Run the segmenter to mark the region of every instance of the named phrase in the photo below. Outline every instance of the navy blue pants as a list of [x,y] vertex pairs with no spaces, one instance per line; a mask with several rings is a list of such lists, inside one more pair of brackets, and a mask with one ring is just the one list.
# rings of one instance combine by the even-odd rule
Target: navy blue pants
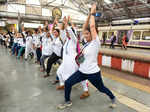
[[49,74],[51,70],[53,64],[57,62],[60,58],[59,56],[58,56],[54,53],[52,53],[52,54],[48,60],[47,67],[47,71],[46,69],[47,74]]
[[80,82],[88,79],[100,92],[104,93],[108,96],[109,96],[110,99],[114,99],[115,97],[111,91],[107,88],[104,86],[103,81],[101,76],[101,72],[99,72],[92,74],[84,74],[79,71],[78,71],[74,73],[69,79],[65,81],[65,99],[66,103],[68,101],[70,101],[70,97],[72,86]]
[[59,77],[57,76],[56,75],[56,80],[59,81]]
[[19,49],[22,47],[18,45],[15,47],[16,51],[16,57],[18,55]]
[[41,62],[40,61],[41,55],[42,55],[41,50],[42,49],[38,48],[36,50],[37,57],[37,61]]
[[17,44],[18,43],[13,43],[12,50],[12,54],[14,55],[16,50]]

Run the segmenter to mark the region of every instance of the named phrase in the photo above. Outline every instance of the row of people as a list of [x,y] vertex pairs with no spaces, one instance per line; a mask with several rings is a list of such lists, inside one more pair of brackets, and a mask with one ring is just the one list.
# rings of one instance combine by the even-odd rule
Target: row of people
[[[77,42],[73,44],[75,45],[72,49],[72,46],[69,51],[74,51],[65,56],[65,55],[63,52],[65,48],[64,47],[67,42],[66,33],[65,29],[61,29],[63,28],[61,27],[58,29],[55,28],[55,25],[58,25],[58,23],[56,19],[53,25],[52,31],[45,30],[41,31],[40,29],[36,29],[32,35],[32,32],[30,31],[24,31],[23,27],[22,29],[22,33],[12,33],[13,41],[13,43],[11,47],[11,54],[16,56],[18,60],[21,56],[23,60],[23,57],[27,60],[30,53],[32,53],[34,57],[39,63],[41,67],[40,66],[40,71],[42,72],[46,72],[46,75],[44,75],[44,78],[46,78],[50,76],[51,69],[53,64],[57,62],[60,58],[61,59],[63,59],[63,60],[62,63],[67,63],[65,62],[69,59],[71,53],[72,55],[73,55],[68,62],[71,62],[67,64],[65,68],[59,67],[63,69],[64,69],[64,73],[66,73],[66,74],[65,78],[60,76],[62,71],[61,69],[58,69],[57,74],[57,80],[52,83],[55,84],[58,82],[60,82],[60,86],[57,87],[57,90],[61,90],[64,89],[64,84],[65,80],[64,79],[67,79],[69,76],[70,75],[75,72],[78,68],[77,64],[75,64],[75,57],[77,54],[77,52],[72,50],[76,50],[76,46]],[[82,99],[83,99],[89,96],[88,90],[88,86],[87,81],[83,81],[81,84],[83,87],[83,94],[79,97]],[[45,68],[45,62],[48,57],[47,65]],[[74,27],[74,33],[77,35],[76,29]],[[66,18],[64,18],[64,24],[66,20]],[[70,71],[67,71],[67,68],[69,68]],[[63,57],[68,57],[64,59],[63,58]],[[70,43],[69,46],[71,46]],[[64,65],[66,65],[65,64],[61,64]]]
[[[57,75],[57,81],[54,82],[59,82],[59,86],[56,86],[57,90],[64,90],[65,96],[64,95],[65,101],[63,104],[58,105],[58,109],[63,109],[72,105],[71,98],[70,100],[72,86],[76,84],[81,82],[82,88],[83,86],[83,93],[80,97],[81,99],[86,98],[89,96],[87,80],[88,80],[101,92],[106,94],[111,99],[111,103],[110,107],[115,107],[115,103],[116,99],[112,92],[106,87],[104,86],[102,78],[100,69],[98,65],[97,58],[101,45],[97,32],[95,23],[95,19],[94,15],[96,12],[96,5],[94,4],[91,9],[91,13],[89,14],[87,19],[84,25],[83,26],[83,36],[85,41],[85,45],[81,45],[78,38],[76,30],[71,21],[71,19],[69,16],[68,18],[64,17],[62,24],[58,24],[58,22],[56,18],[54,22],[52,30],[41,33],[35,32],[36,33],[32,36],[29,32],[26,36],[26,41],[25,52],[31,48],[32,49],[36,48],[37,60],[40,61],[41,71],[42,72],[47,72],[44,76],[45,79],[51,75],[51,71],[52,65],[58,61],[61,58],[62,62],[58,68],[56,73]],[[41,52],[41,56],[37,57],[40,53],[38,52]],[[13,49],[15,45],[15,41],[12,48]],[[57,30],[56,25],[59,27]],[[20,37],[19,33],[17,37]],[[15,47],[17,53],[17,46],[16,48]],[[25,59],[27,58],[25,54]],[[46,65],[45,67],[45,63],[46,61]],[[35,37],[36,39],[32,38]],[[90,27],[89,25],[90,22]]]

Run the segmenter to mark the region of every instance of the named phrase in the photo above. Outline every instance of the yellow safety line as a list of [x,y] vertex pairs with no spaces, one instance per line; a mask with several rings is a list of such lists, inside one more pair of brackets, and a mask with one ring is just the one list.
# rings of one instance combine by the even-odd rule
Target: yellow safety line
[[[134,110],[136,110],[136,112],[150,112],[150,107],[146,106],[146,105],[136,101],[136,100],[129,98],[126,96],[122,95],[119,93],[115,91],[112,91],[115,95],[117,99],[120,103],[125,105],[129,107]],[[89,87],[93,88],[94,90],[98,90],[90,83],[89,82]],[[104,76],[105,74],[104,78],[106,76],[107,77],[105,73]],[[116,81],[121,82],[121,81],[116,80]]]
[[118,101],[123,104],[135,110],[137,111],[135,112],[150,112],[150,107],[149,107],[144,104],[140,103],[133,99],[127,97],[118,93],[113,91],[113,92],[117,98]]
[[[120,103],[125,105],[131,108],[132,109],[136,110],[136,112],[150,112],[150,107],[147,106],[141,103],[140,103],[133,99],[129,98],[126,96],[122,95],[115,91],[112,91],[115,95],[117,99]],[[95,90],[98,90],[90,83],[89,82],[89,86]]]
[[124,84],[134,88],[136,88],[145,92],[150,93],[150,87],[145,85],[144,85],[131,81],[118,77],[112,74],[110,74],[103,72],[102,74],[103,76],[111,79]]

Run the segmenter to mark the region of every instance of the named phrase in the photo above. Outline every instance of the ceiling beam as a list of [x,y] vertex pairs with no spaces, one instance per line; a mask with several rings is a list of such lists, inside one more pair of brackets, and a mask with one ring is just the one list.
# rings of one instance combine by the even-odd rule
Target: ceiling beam
[[[52,3],[56,1],[57,0],[52,0],[54,1],[48,2],[44,5],[42,6],[47,6]],[[42,3],[41,2],[41,4],[42,4]]]
[[136,0],[139,1],[149,8],[150,8],[150,4],[148,4],[148,0]]
[[[82,13],[87,15],[88,14],[88,9],[87,10],[83,8],[81,9],[82,4],[79,4],[76,0],[70,0],[73,3],[74,6],[80,9],[78,11],[81,11]],[[79,7],[75,6],[74,3],[79,5]],[[83,9],[83,10],[82,10]],[[84,11],[83,11],[84,10]]]

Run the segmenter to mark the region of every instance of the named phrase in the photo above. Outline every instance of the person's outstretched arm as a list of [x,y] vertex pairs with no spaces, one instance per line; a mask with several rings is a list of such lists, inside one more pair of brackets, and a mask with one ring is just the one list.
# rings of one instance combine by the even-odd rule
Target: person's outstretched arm
[[89,14],[87,19],[82,28],[82,32],[84,32],[86,29],[88,27],[91,15],[92,14]]
[[[91,16],[90,27],[92,38],[92,40],[95,40],[98,34],[97,33],[95,23],[95,16],[91,15],[93,16]],[[91,9],[91,14],[96,13],[96,4],[93,4],[92,8]]]
[[55,30],[55,26],[58,22],[57,18],[56,17],[53,23],[52,32]]

